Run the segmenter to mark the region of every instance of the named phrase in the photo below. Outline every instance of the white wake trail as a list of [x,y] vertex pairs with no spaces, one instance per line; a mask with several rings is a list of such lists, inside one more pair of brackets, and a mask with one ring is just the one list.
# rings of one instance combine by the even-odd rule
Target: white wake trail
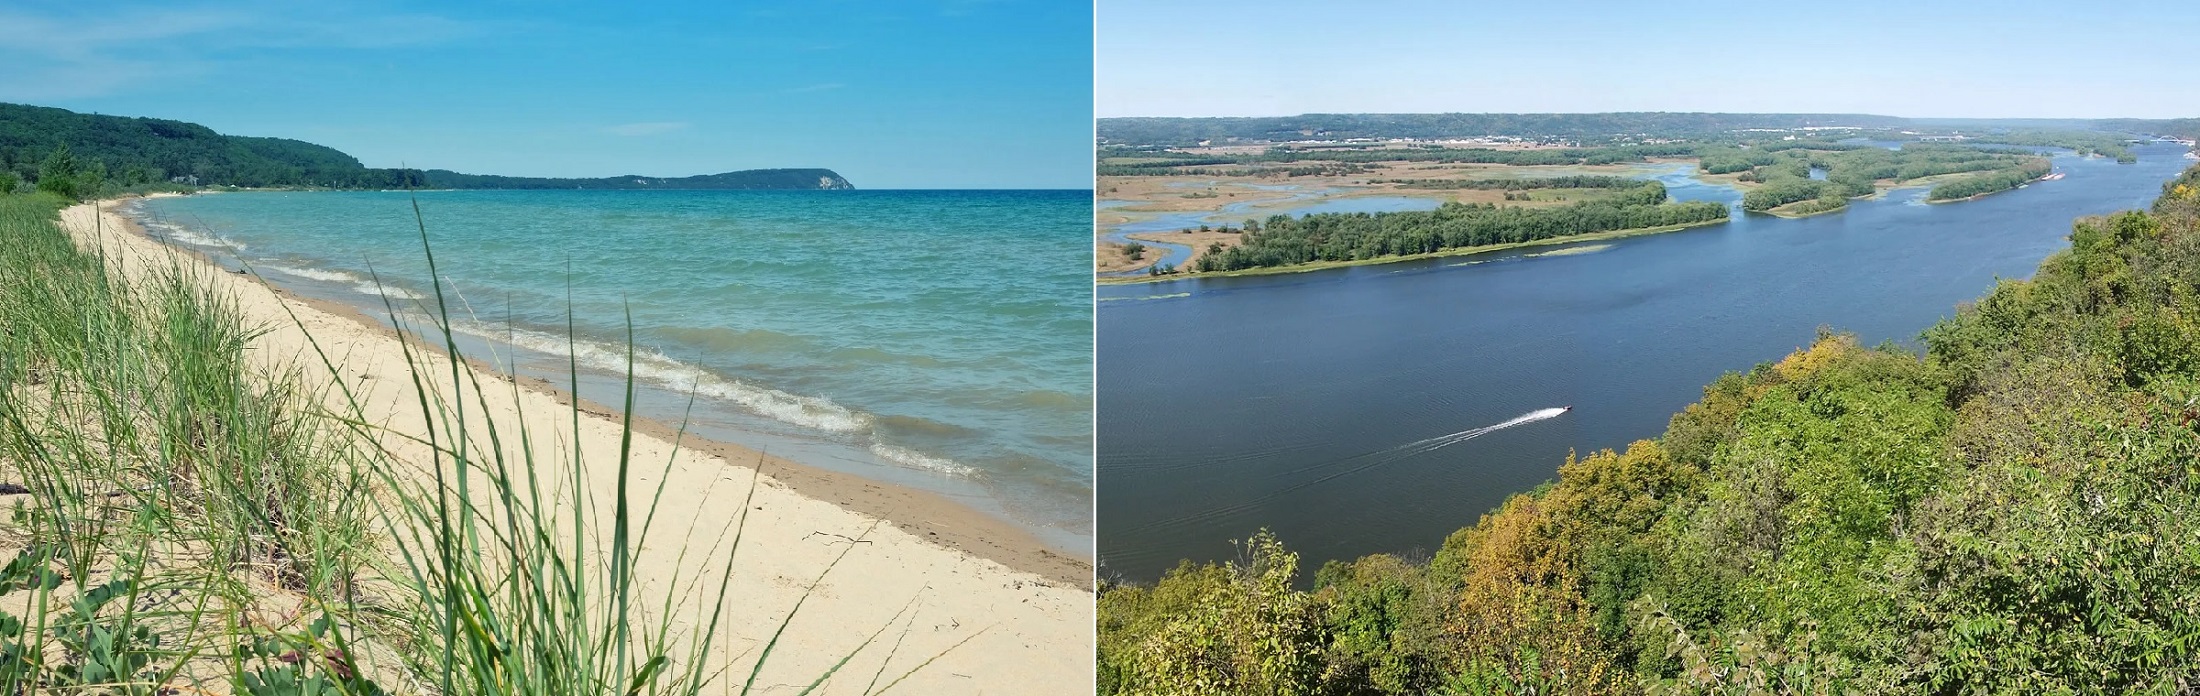
[[1554,418],[1567,412],[1566,408],[1554,407],[1533,411],[1497,424],[1430,438],[1400,446],[1397,450],[1413,454],[1419,454],[1429,452],[1472,439],[1493,432],[1534,422]]
[[1353,457],[1344,461],[1365,460],[1353,466],[1300,483],[1275,490],[1267,494],[1235,504],[1175,518],[1150,522],[1139,529],[1151,529],[1232,514],[1255,507],[1294,492],[1410,457],[1426,453],[1497,431],[1557,417],[1569,411],[1565,406],[1536,410],[1496,424],[1425,439],[1389,449]]

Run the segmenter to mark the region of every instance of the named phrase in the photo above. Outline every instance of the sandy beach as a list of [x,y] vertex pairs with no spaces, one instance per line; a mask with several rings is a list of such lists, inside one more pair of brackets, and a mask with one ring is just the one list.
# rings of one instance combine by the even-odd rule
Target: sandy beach
[[[892,693],[919,694],[1085,693],[1093,680],[1090,562],[1050,550],[1030,533],[932,493],[874,482],[773,457],[740,447],[683,437],[669,424],[637,421],[631,444],[638,486],[662,489],[658,522],[640,578],[645,587],[662,588],[701,569],[679,566],[681,548],[711,549],[736,522],[744,525],[715,652],[736,684],[807,587],[845,551],[846,555],[816,587],[775,648],[757,683],[761,693],[795,693],[853,651],[857,654],[818,693],[863,693],[872,673],[899,674],[932,659]],[[387,447],[424,469],[432,459],[425,447],[407,440],[428,435],[403,341],[376,319],[349,306],[300,298],[248,275],[225,272],[204,258],[151,239],[123,216],[88,204],[64,210],[62,224],[83,243],[103,246],[123,277],[137,277],[170,263],[200,264],[214,290],[232,297],[248,320],[266,329],[247,349],[263,374],[291,374],[334,411],[349,408],[340,379],[369,422],[387,431]],[[579,452],[595,496],[611,490],[623,430],[615,409],[584,402],[577,431],[569,415],[570,397],[533,378],[513,384],[475,361],[484,385],[472,416],[511,432],[524,421],[558,453]],[[449,358],[414,345],[413,360],[425,362],[431,390],[451,392]],[[550,454],[534,475],[560,481],[571,454]],[[859,650],[868,635],[887,628],[881,643]],[[682,627],[693,604],[671,610]],[[315,356],[317,351],[337,364],[333,372]]]

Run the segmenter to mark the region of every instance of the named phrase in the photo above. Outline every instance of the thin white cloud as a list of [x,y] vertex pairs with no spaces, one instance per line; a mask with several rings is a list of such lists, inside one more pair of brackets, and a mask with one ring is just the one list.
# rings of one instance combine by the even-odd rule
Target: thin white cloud
[[268,18],[254,28],[266,36],[260,40],[261,45],[277,47],[306,46],[320,48],[357,48],[366,49],[447,43],[480,34],[488,30],[487,26],[427,14],[351,15],[330,14],[319,16]]
[[684,130],[692,125],[687,122],[638,122],[611,126],[605,130],[617,135],[632,137],[658,135]]
[[93,13],[76,13],[0,10],[0,61],[10,68],[0,75],[0,100],[40,100],[103,96],[148,83],[214,72],[224,54],[243,49],[326,48],[370,49],[446,42],[481,32],[484,28],[437,16],[418,14],[367,14],[308,6],[289,8],[270,6],[240,9],[229,3],[179,7],[145,6]]
[[250,23],[250,18],[227,10],[169,10],[117,13],[92,20],[74,21],[17,12],[0,11],[0,46],[37,56],[59,59],[86,57],[111,46],[157,41],[230,29]]

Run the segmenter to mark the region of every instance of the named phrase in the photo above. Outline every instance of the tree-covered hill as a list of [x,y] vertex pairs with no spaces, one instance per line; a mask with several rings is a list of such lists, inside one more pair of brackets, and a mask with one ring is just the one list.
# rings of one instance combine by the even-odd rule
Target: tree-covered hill
[[31,181],[39,176],[39,163],[64,144],[84,166],[103,165],[108,177],[127,185],[166,181],[178,177],[195,177],[199,184],[253,187],[272,186],[388,187],[406,185],[401,171],[364,168],[357,159],[333,149],[296,140],[222,135],[202,125],[171,120],[83,114],[56,108],[0,103],[0,167]]
[[2178,119],[2113,119],[2101,122],[2104,127],[2129,132],[2188,138],[2200,137],[2200,118],[2182,118]]
[[347,153],[323,146],[290,139],[223,135],[201,125],[179,121],[79,113],[56,108],[0,103],[0,170],[24,182],[36,182],[57,151],[65,151],[72,170],[120,187],[174,182],[207,186],[365,188],[376,189],[415,187],[439,188],[738,189],[852,189],[851,184],[829,169],[765,169],[676,178],[631,176],[585,179],[530,178],[464,174],[443,170],[367,168]]
[[1662,437],[1565,461],[1556,480],[1489,511],[1457,510],[1466,526],[1422,563],[1382,554],[1318,569],[1311,592],[1296,589],[1297,557],[1280,540],[1257,533],[1237,564],[1180,567],[1152,586],[1104,585],[1099,605],[1099,670],[1102,694],[2152,694],[2190,694],[2200,682],[2200,167],[2167,184],[2151,210],[2076,221],[2068,248],[2046,259],[2032,280],[2009,280],[1924,333],[1922,354],[1827,333],[1808,349],[1709,384],[1702,400],[1674,416]]

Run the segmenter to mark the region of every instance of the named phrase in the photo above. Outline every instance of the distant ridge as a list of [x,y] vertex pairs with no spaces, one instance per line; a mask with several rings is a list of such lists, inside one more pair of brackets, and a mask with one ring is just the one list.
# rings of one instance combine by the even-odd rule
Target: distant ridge
[[1277,117],[1122,117],[1097,119],[1097,135],[1102,143],[1136,145],[1185,145],[1201,141],[1278,142],[1309,139],[1394,138],[1441,138],[1497,136],[1532,137],[1584,137],[1636,132],[1674,133],[1715,132],[1748,128],[1787,128],[1821,126],[1899,127],[1908,119],[1862,114],[1754,114],[1678,112],[1614,112],[1610,113],[1561,113],[1307,114]]
[[758,169],[685,177],[622,176],[598,178],[547,178],[465,174],[446,170],[368,168],[346,153],[324,146],[291,139],[224,135],[198,124],[172,120],[85,114],[57,108],[0,103],[0,171],[13,171],[26,181],[36,179],[40,161],[64,143],[84,166],[103,166],[109,178],[127,185],[173,181],[211,186],[266,187],[317,187],[355,189],[434,188],[479,189],[616,189],[847,190],[855,187],[829,168]]
[[1270,143],[1313,139],[1396,138],[1431,139],[1501,136],[1532,138],[1593,138],[1632,133],[1681,134],[1709,134],[1748,129],[1784,129],[1837,126],[1870,128],[1949,127],[2004,128],[2050,128],[2164,134],[2200,133],[2200,119],[2003,119],[1911,118],[1865,114],[1815,114],[1670,112],[1613,112],[1605,113],[1548,113],[1308,114],[1272,117],[1113,117],[1096,119],[1097,138],[1102,145],[1143,146],[1187,146],[1202,143]]

